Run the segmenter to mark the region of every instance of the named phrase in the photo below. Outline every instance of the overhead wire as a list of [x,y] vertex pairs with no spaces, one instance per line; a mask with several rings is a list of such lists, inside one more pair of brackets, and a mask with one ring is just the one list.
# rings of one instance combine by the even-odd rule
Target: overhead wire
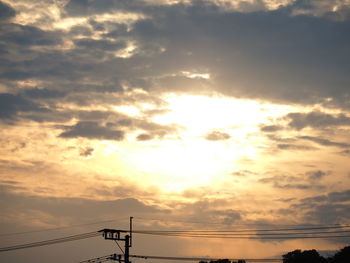
[[160,235],[172,237],[184,237],[201,238],[205,238],[226,239],[275,239],[286,239],[284,240],[291,239],[316,239],[337,238],[350,238],[350,235],[339,235],[309,236],[226,236],[218,235],[214,236],[196,235],[189,235],[191,234],[185,235],[181,235],[175,234],[171,235],[161,234],[157,234],[155,235]]
[[[294,228],[257,229],[226,230],[149,230],[134,230],[133,234],[140,234],[161,236],[178,237],[205,238],[237,239],[286,239],[307,239],[316,238],[320,239],[333,238],[350,238],[350,225],[340,225],[336,226],[332,225],[331,226]],[[94,231],[70,236],[42,241],[23,244],[0,248],[0,252],[29,248],[48,245],[84,239],[99,236],[100,232]],[[127,230],[118,230],[121,231],[129,231]],[[116,244],[120,247],[118,243]]]
[[253,232],[249,233],[245,233],[229,232],[230,231],[223,232],[209,231],[211,232],[203,231],[188,231],[184,232],[180,231],[175,232],[169,231],[160,232],[146,231],[135,232],[133,233],[144,234],[149,234],[170,235],[174,235],[191,234],[195,234],[208,236],[213,235],[231,236],[250,235],[258,235],[267,236],[272,235],[270,236],[277,235],[301,235],[322,234],[333,234],[350,233],[350,230],[343,230],[341,231],[329,231],[307,232],[280,232],[270,233],[272,232],[265,233]]
[[107,223],[112,222],[119,221],[127,219],[130,219],[127,217],[123,217],[119,218],[116,218],[107,220],[91,222],[82,224],[76,224],[59,227],[49,228],[45,229],[41,229],[28,231],[17,232],[7,233],[1,233],[0,236],[10,236],[28,234],[37,233],[51,231],[66,229],[77,227],[87,226],[99,224],[103,223]]
[[319,227],[299,228],[285,228],[265,229],[253,229],[233,230],[133,230],[134,233],[142,233],[146,232],[159,233],[176,233],[197,232],[208,232],[229,233],[233,233],[254,232],[266,232],[287,231],[294,231],[315,230],[336,229],[345,229],[350,228],[350,225],[346,225],[344,226],[340,226],[334,227],[336,226],[326,227]]
[[[159,256],[137,255],[130,255],[128,256],[132,258],[145,259],[166,260],[187,261],[210,261],[219,260],[219,258],[203,257],[187,257],[165,256]],[[111,255],[104,256],[79,262],[80,263],[85,263],[104,262],[110,260],[116,260],[119,255],[115,254],[111,254]],[[252,258],[250,259],[243,259],[247,262],[280,262],[283,260],[279,258]],[[228,260],[233,261],[237,261],[241,259],[233,258],[229,258]]]
[[286,228],[264,229],[255,229],[233,230],[134,230],[134,234],[139,234],[163,236],[182,237],[211,238],[220,238],[243,239],[292,239],[315,238],[346,238],[350,237],[350,230],[349,225],[344,225],[342,226],[314,227],[294,228]]
[[[274,225],[280,227],[298,227],[296,226],[302,227],[300,226],[310,227],[314,226],[315,227],[341,227],[345,225],[346,225],[346,224],[337,223],[333,224],[278,224],[262,223],[258,223],[252,224],[254,223],[248,224],[244,224],[240,223],[242,224],[231,224],[231,226],[269,226]],[[167,222],[196,224],[209,225],[213,225],[230,226],[230,224],[226,224],[221,222],[210,222],[200,221],[180,220],[173,220],[167,219],[153,218],[139,217],[135,217],[133,218],[139,220],[152,221]],[[350,224],[347,224],[348,225],[346,226],[350,226]]]
[[85,239],[95,237],[100,235],[100,233],[95,231],[91,232],[80,234],[53,239],[42,241],[29,243],[0,248],[0,252],[10,251],[15,250],[43,246],[73,241]]
[[[173,260],[192,261],[208,261],[219,260],[219,258],[198,257],[183,257],[163,256],[154,256],[134,255],[130,255],[130,257],[148,259],[154,259]],[[244,259],[245,261],[254,262],[279,262],[282,260],[279,258],[268,258],[262,259],[254,258],[252,259]],[[234,261],[236,261],[241,260],[236,258],[232,259],[231,258],[227,260]]]

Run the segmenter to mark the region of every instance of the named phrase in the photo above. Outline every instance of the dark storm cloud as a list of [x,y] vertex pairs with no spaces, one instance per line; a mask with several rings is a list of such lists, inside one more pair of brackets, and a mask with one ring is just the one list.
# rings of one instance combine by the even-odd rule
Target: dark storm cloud
[[226,133],[218,131],[213,131],[209,133],[205,136],[205,140],[206,139],[210,141],[219,141],[226,140],[230,139],[230,135]]
[[107,126],[102,125],[97,122],[89,121],[82,121],[84,122],[79,122],[76,124],[72,126],[62,126],[66,131],[62,132],[59,137],[66,138],[75,138],[82,137],[91,139],[112,140],[123,140],[124,136],[124,132],[123,131],[114,129]]
[[333,115],[317,111],[313,112],[305,113],[290,113],[285,117],[290,120],[289,127],[299,130],[307,127],[318,128],[322,128],[336,126],[350,126],[350,118],[344,114]]
[[0,1],[0,21],[3,20],[8,20],[10,18],[15,16],[16,15],[16,11],[10,6],[7,4]]

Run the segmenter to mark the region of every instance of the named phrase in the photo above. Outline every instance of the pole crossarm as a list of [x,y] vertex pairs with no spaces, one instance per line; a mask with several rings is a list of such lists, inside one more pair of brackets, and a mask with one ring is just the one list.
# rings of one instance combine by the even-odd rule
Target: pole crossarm
[[123,230],[107,229],[103,229],[98,231],[100,233],[102,233],[103,237],[107,240],[113,240],[126,241],[124,240],[126,239],[121,237],[121,233],[127,233],[128,231]]

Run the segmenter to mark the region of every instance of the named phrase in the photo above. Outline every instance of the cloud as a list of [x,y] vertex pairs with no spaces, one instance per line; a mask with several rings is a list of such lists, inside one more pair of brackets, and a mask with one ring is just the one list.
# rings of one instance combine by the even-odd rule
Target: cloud
[[306,113],[289,113],[285,118],[290,120],[289,127],[300,130],[307,127],[318,128],[324,128],[338,126],[350,126],[350,118],[344,114],[333,115],[317,111]]
[[340,154],[345,155],[350,155],[350,149],[349,149],[339,152]]
[[343,190],[345,191],[334,192],[330,192],[324,195],[314,196],[302,199],[296,204],[294,204],[291,206],[297,209],[304,214],[304,219],[310,222],[312,221],[320,223],[328,224],[332,224],[337,223],[346,222],[350,211],[348,204],[346,203],[350,201],[350,190]]
[[275,132],[283,129],[283,127],[278,125],[262,125],[260,129],[261,131],[270,133],[271,132]]
[[24,26],[12,23],[10,24],[0,24],[1,31],[0,32],[0,37],[4,43],[15,45],[19,45],[23,47],[34,46],[49,46],[61,44],[61,36],[59,32],[53,32],[45,31],[33,26]]
[[322,16],[332,20],[341,21],[348,20],[350,17],[350,12],[348,2],[345,0],[336,1],[320,0],[296,0],[291,7],[292,9],[292,14],[297,15],[305,15]]
[[[137,22],[132,31],[143,43],[151,42],[155,44],[163,45],[166,51],[154,61],[152,67],[155,72],[164,71],[171,67],[193,68],[206,67],[210,74],[214,76],[211,87],[227,95],[311,104],[321,102],[330,97],[339,105],[342,99],[335,90],[343,91],[344,96],[348,96],[345,87],[348,83],[344,76],[334,77],[339,74],[334,70],[338,67],[334,62],[342,60],[342,55],[333,49],[335,42],[332,36],[338,29],[345,33],[345,27],[330,21],[326,22],[321,19],[302,16],[291,17],[282,10],[277,12],[248,14],[215,12],[207,6],[203,7],[198,4],[189,7],[173,6],[167,8],[168,17],[162,17],[153,13],[153,20],[146,20]],[[305,35],[305,32],[315,32],[313,26],[322,31],[323,35],[316,34],[311,38]],[[177,23],[177,27],[171,22],[175,14],[182,16],[181,23]],[[157,65],[162,58],[171,57],[175,60],[163,61],[161,70]],[[324,82],[309,77],[316,73]],[[324,50],[329,50],[332,56],[324,55]],[[334,31],[327,31],[335,25]],[[160,41],[165,38],[170,42]],[[300,30],[306,26],[306,31]],[[346,38],[345,43],[350,40]],[[324,68],[327,64],[328,70]],[[186,38],[186,42],[181,41]]]
[[15,16],[16,15],[16,11],[9,5],[0,1],[0,22],[1,20],[5,20],[5,21]]
[[306,198],[300,200],[300,204],[303,205],[308,205],[311,207],[318,203],[333,203],[333,202],[337,203],[346,202],[350,201],[350,190],[343,190],[345,191],[331,192],[330,192],[324,195],[320,195]]
[[297,150],[301,151],[308,150],[313,150],[316,148],[304,145],[291,144],[281,143],[276,145],[279,150]]
[[320,223],[325,224],[330,224],[338,222],[346,222],[345,220],[347,219],[349,214],[350,214],[350,208],[348,204],[323,204],[325,205],[320,205],[316,206],[312,209],[311,209],[306,213],[305,218],[309,220],[314,220]]
[[44,99],[59,98],[63,98],[66,94],[67,96],[67,92],[62,91],[58,90],[52,90],[44,88],[29,88],[31,89],[27,89],[22,93],[27,97],[33,99]]
[[104,54],[105,52],[106,51],[112,51],[116,52],[121,49],[125,48],[128,45],[124,42],[120,41],[100,40],[96,40],[87,38],[80,38],[82,39],[75,40],[75,45],[79,48],[83,48],[85,52],[90,52],[96,50],[101,50]]
[[279,175],[272,176],[259,179],[259,182],[266,184],[271,184],[274,188],[285,189],[298,189],[302,190],[315,189],[324,189],[325,187],[318,182],[325,176],[329,174],[329,172],[325,172],[320,170],[316,170],[314,171],[309,171],[302,175],[301,176]]
[[327,173],[321,170],[316,170],[314,171],[310,171],[305,174],[309,177],[310,180],[319,180],[321,179],[329,173]]
[[[120,93],[122,86],[135,87],[152,92],[195,92],[214,90],[227,95],[245,98],[257,98],[272,101],[307,104],[325,103],[344,108],[348,106],[348,80],[345,76],[344,52],[350,40],[347,36],[347,24],[343,22],[335,22],[308,16],[290,16],[290,9],[280,8],[275,11],[244,13],[219,10],[214,2],[195,1],[190,4],[167,5],[146,3],[139,1],[85,1],[79,0],[69,2],[65,7],[65,18],[82,16],[111,14],[115,11],[141,13],[148,18],[136,20],[132,25],[122,25],[112,20],[113,16],[100,20],[95,17],[81,23],[79,28],[68,30],[46,30],[33,26],[5,24],[0,37],[7,43],[2,48],[8,55],[2,62],[5,69],[0,76],[7,82],[8,87],[15,86],[15,81],[36,78],[45,81],[45,88],[53,89],[59,87],[61,91],[69,91],[69,99],[77,103],[93,104],[91,90],[101,95],[107,91],[116,94]],[[207,80],[173,76],[183,71],[192,72],[208,72],[212,77]],[[115,53],[124,51],[131,56],[119,57]],[[48,48],[36,49],[31,47],[40,45]],[[91,94],[90,99],[82,95],[87,93]],[[83,32],[82,27],[91,32]],[[309,32],[313,32],[311,38]]]
[[[104,218],[118,215],[118,211],[122,211],[127,214],[146,213],[166,213],[168,211],[152,205],[147,205],[135,198],[124,198],[112,200],[96,200],[81,198],[68,198],[37,196],[15,193],[12,188],[17,186],[3,185],[0,187],[1,205],[4,209],[1,212],[2,215],[16,215],[20,211],[23,216],[28,216],[28,220],[27,225],[31,225],[32,223],[29,217],[33,211],[39,212],[49,216],[59,218],[62,220],[65,218],[69,218],[80,221],[83,218],[90,218],[93,213],[95,218]],[[33,221],[37,220],[41,221],[40,217],[33,220]],[[10,206],[6,204],[12,204]]]
[[256,175],[256,173],[252,171],[248,170],[239,170],[241,171],[232,172],[231,175],[239,177],[244,177],[254,175]]
[[152,139],[152,136],[148,134],[142,134],[138,135],[136,139],[139,141],[147,141]]
[[18,117],[18,113],[21,112],[40,112],[45,110],[45,109],[41,107],[41,106],[19,95],[15,95],[7,93],[0,93],[0,119],[7,120],[14,120]]
[[182,214],[186,214],[187,218],[191,221],[204,222],[214,222],[221,223],[227,225],[233,224],[237,222],[243,218],[240,211],[228,208],[227,206],[228,204],[226,200],[217,199],[213,199],[205,199],[189,204],[185,204],[174,212]]
[[213,131],[209,133],[204,137],[208,140],[211,141],[219,141],[226,140],[230,139],[231,136],[228,134],[223,132],[217,131]]
[[90,121],[83,121],[71,126],[60,126],[67,131],[62,132],[59,136],[63,138],[75,138],[82,137],[91,139],[110,140],[123,140],[124,136],[124,132],[120,130],[116,130],[112,128],[105,126],[102,125],[96,122]]
[[91,156],[94,150],[94,148],[90,147],[86,147],[88,148],[84,148],[80,149],[80,156],[86,157]]
[[350,145],[349,143],[341,142],[337,142],[331,141],[327,139],[318,137],[310,136],[300,136],[297,138],[301,139],[311,141],[324,146],[333,146],[337,147],[344,148],[350,147]]

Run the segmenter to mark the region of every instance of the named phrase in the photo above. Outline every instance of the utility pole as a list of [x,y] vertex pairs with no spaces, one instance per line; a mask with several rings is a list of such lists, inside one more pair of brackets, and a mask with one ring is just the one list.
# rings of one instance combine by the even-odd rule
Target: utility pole
[[130,263],[129,259],[129,255],[130,241],[130,237],[131,236],[127,235],[125,237],[125,245],[124,262],[126,263]]
[[[103,229],[99,231],[99,232],[103,233],[103,237],[107,240],[113,240],[117,243],[118,247],[119,245],[117,241],[121,241],[125,242],[124,244],[123,259],[122,259],[121,255],[114,254],[113,258],[109,258],[120,262],[129,263],[131,263],[129,258],[130,258],[129,250],[132,245],[132,221],[133,217],[130,217],[130,227],[129,231],[122,230],[108,229]],[[128,232],[130,233],[123,236],[123,234]]]

